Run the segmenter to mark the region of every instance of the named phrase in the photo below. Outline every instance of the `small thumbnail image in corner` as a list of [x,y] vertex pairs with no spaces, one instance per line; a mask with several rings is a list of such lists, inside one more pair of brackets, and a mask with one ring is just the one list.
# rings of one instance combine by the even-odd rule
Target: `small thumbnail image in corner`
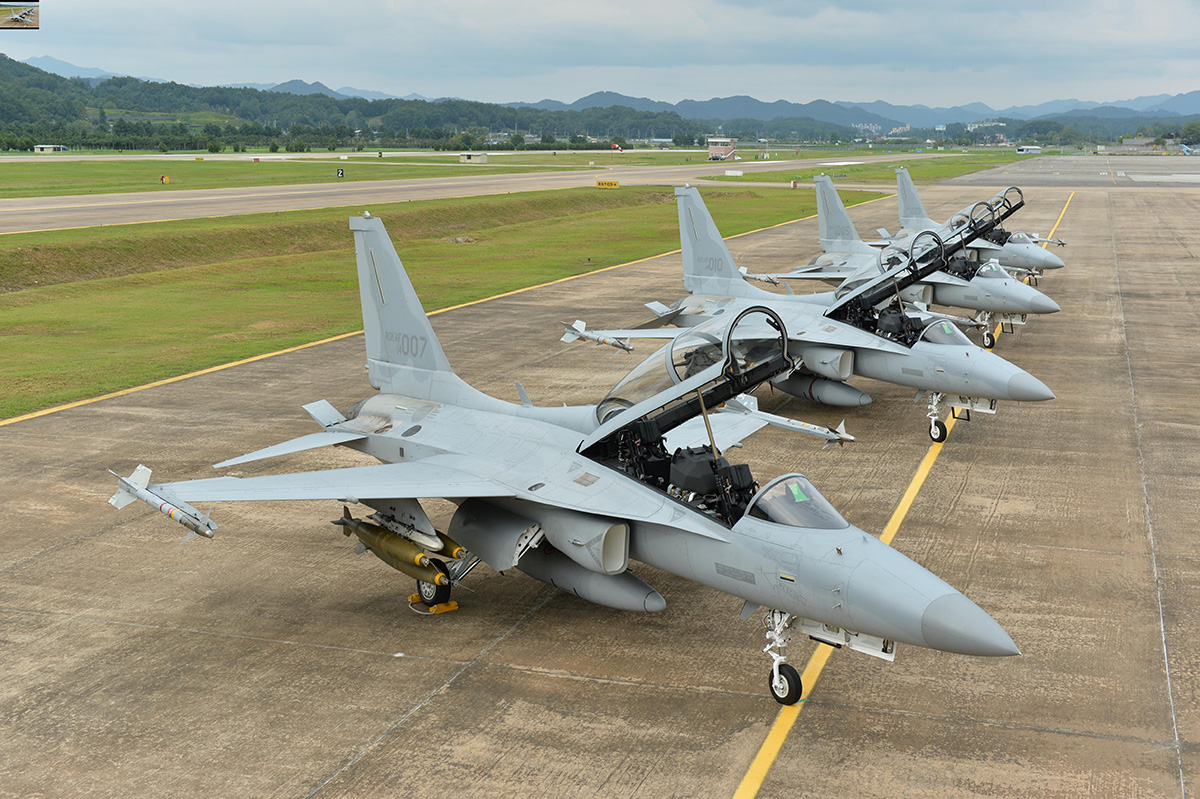
[[39,28],[39,3],[35,2],[13,3],[0,2],[0,30],[30,30]]

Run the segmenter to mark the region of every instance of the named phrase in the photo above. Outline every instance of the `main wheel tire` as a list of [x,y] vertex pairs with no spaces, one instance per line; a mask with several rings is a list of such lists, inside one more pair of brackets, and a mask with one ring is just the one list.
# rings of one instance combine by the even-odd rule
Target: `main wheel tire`
[[778,666],[778,681],[776,678],[774,668],[768,675],[769,690],[775,700],[782,705],[792,705],[798,701],[802,692],[802,686],[800,676],[796,669],[788,663],[783,663]]
[[[447,602],[450,598],[451,590],[451,585],[439,585],[418,580],[417,585],[418,593],[422,602],[429,607]],[[431,564],[439,571],[448,576],[448,570],[443,561],[436,559],[430,559]]]
[[947,438],[948,434],[947,426],[941,420],[936,420],[932,422],[929,432],[930,437],[933,442],[938,443],[944,442]]
[[982,335],[982,341],[984,348],[991,349],[996,345],[996,336],[989,330],[985,330]]

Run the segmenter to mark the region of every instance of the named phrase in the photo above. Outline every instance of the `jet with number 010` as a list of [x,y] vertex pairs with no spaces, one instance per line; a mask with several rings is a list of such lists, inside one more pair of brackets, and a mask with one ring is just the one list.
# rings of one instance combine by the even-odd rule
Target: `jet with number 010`
[[[747,282],[737,266],[695,187],[676,188],[680,227],[685,289],[691,294],[669,306],[655,302],[647,305],[659,317],[651,323],[687,328],[761,304],[772,309],[786,320],[793,350],[800,358],[801,370],[771,379],[772,385],[787,393],[829,405],[858,406],[870,403],[871,397],[846,383],[855,374],[913,388],[928,396],[929,435],[933,441],[945,441],[948,427],[940,419],[944,402],[957,411],[995,413],[998,400],[1041,401],[1055,398],[1041,381],[1002,358],[978,346],[950,321],[914,317],[905,312],[903,295],[908,286],[937,270],[964,241],[994,226],[995,209],[985,206],[982,216],[971,219],[950,244],[926,232],[897,265],[849,290],[800,295],[771,293]],[[647,325],[639,328],[589,331],[592,340],[607,339],[624,343],[640,338],[669,338],[679,331]],[[570,326],[563,341],[578,339],[585,325]]]
[[[1030,314],[1050,314],[1060,311],[1059,305],[1037,289],[1014,277],[994,260],[985,263],[969,262],[962,258],[950,258],[946,270],[936,271],[907,287],[900,295],[909,307],[932,319],[939,317],[980,328],[984,346],[991,349],[996,343],[991,327],[992,316],[999,313],[1005,321]],[[819,280],[837,285],[841,293],[879,276],[897,259],[904,257],[906,244],[915,240],[911,237],[882,249],[873,247],[862,240],[830,178],[822,175],[815,177],[820,246],[824,253],[805,266],[791,272],[768,276],[777,280]],[[964,308],[977,312],[974,318],[949,317],[928,310],[931,303]],[[965,251],[973,252],[981,238],[966,245]]]
[[[521,404],[510,404],[477,391],[454,374],[380,221],[367,215],[352,218],[365,331],[369,381],[380,391],[341,414],[324,400],[305,406],[323,430],[218,464],[228,466],[335,444],[359,450],[383,463],[332,470],[240,478],[226,477],[154,484],[144,465],[119,482],[110,503],[121,508],[139,498],[200,535],[211,538],[217,526],[189,502],[329,500],[345,505],[335,523],[385,562],[419,580],[413,608],[432,614],[457,607],[448,594],[481,560],[497,570],[516,569],[595,603],[631,611],[662,611],[666,599],[630,570],[635,560],[742,598],[744,619],[762,608],[766,612],[771,694],[781,703],[797,702],[802,688],[797,670],[787,663],[786,647],[793,631],[892,661],[896,641],[979,657],[1020,654],[1010,637],[986,612],[923,567],[846,521],[803,475],[786,473],[759,485],[745,465],[729,463],[720,452],[770,422],[790,428],[790,421],[759,413],[740,395],[773,377],[795,370],[786,322],[769,309],[751,306],[687,332],[642,362],[596,406],[535,407],[520,388]],[[418,500],[443,497],[459,505],[446,530],[436,530]],[[348,507],[363,504],[372,515],[358,519]],[[819,437],[838,441],[842,436],[826,429]],[[731,410],[706,414],[724,403]]]

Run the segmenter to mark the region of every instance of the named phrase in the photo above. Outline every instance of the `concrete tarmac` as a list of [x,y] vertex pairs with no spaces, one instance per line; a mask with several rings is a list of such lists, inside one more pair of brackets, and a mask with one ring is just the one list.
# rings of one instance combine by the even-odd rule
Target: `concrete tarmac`
[[[769,663],[759,620],[738,621],[739,600],[646,567],[636,570],[669,601],[661,615],[637,615],[596,607],[523,576],[480,567],[456,595],[463,608],[439,617],[417,617],[404,603],[412,582],[363,554],[328,523],[342,511],[335,503],[248,503],[217,506],[217,539],[177,545],[185,531],[146,507],[107,507],[116,482],[104,469],[127,473],[143,461],[163,480],[208,476],[210,463],[314,430],[299,405],[324,397],[342,409],[371,391],[364,379],[360,336],[1,427],[0,504],[0,796],[337,796],[731,797],[779,711],[765,690]],[[1181,797],[1199,779],[1200,565],[1194,540],[1200,524],[1200,413],[1195,340],[1199,190],[1182,185],[1079,186],[1065,182],[1029,189],[1013,226],[1047,234],[1070,199],[1059,229],[1068,266],[1041,281],[1064,310],[1000,337],[997,352],[1042,378],[1059,396],[1047,404],[1001,403],[998,415],[957,423],[893,544],[965,592],[1004,625],[1024,651],[1016,659],[976,659],[902,646],[892,665],[852,652],[835,652],[763,783],[760,796],[962,797],[1093,796]],[[440,314],[432,319],[455,369],[474,386],[514,402],[518,379],[537,403],[593,402],[644,354],[557,343],[561,318],[615,326],[647,318],[640,302],[681,295],[677,254]],[[738,450],[760,481],[787,470],[805,472],[854,524],[879,533],[929,449],[924,410],[906,389],[861,380],[875,403],[843,414],[858,444],[826,450],[806,438],[764,430]],[[753,271],[780,271],[815,254],[816,222],[811,219],[730,240],[737,262]],[[239,468],[240,475],[361,463],[356,452],[319,451]],[[930,215],[940,218],[981,197],[979,187],[948,182],[921,190]],[[834,425],[844,412],[763,393],[764,409]],[[850,211],[861,231],[895,226],[895,201],[886,199]],[[1014,170],[986,189],[1033,184]],[[798,639],[790,654],[800,667],[814,646]],[[450,505],[430,502],[435,520],[445,520]]]

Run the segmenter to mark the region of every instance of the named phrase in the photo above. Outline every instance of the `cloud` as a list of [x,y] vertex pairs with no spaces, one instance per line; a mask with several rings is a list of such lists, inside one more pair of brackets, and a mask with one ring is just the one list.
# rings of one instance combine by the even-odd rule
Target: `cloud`
[[587,5],[527,0],[498,4],[476,0],[439,4],[377,0],[342,6],[313,0],[161,4],[137,14],[82,0],[59,0],[44,10],[42,31],[4,43],[14,57],[48,54],[73,63],[191,83],[279,82],[295,78],[403,94],[450,95],[494,101],[552,98],[568,101],[601,89],[671,101],[743,94],[802,102],[819,98],[947,105],[981,100],[996,107],[1073,96],[1104,101],[1140,94],[1173,93],[1195,90],[1200,63],[1189,25],[1168,23],[1195,19],[1197,3],[1186,0],[1152,0],[1049,3],[1011,0],[1001,5],[922,0],[902,5],[882,0],[841,3],[774,0],[609,1]]

